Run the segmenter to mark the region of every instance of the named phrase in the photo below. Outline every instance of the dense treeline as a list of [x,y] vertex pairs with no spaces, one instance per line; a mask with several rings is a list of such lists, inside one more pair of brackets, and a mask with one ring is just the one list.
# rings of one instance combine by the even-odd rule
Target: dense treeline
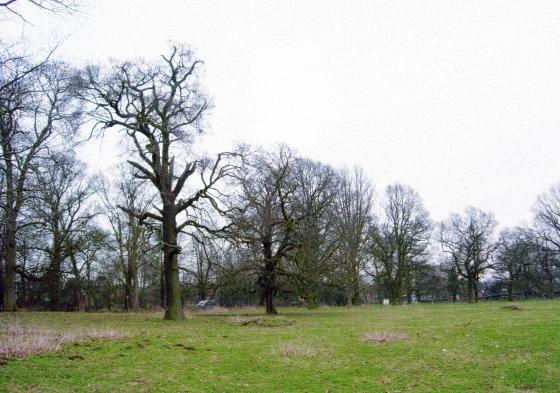
[[[268,314],[276,314],[276,304],[306,304],[310,309],[321,304],[355,305],[367,302],[453,301],[486,298],[553,297],[560,283],[560,184],[537,198],[532,226],[502,229],[499,234],[493,213],[470,207],[442,222],[432,222],[419,194],[408,185],[394,184],[378,193],[361,168],[341,169],[302,157],[285,145],[267,149],[240,146],[211,158],[199,153],[198,135],[204,131],[207,114],[213,103],[200,84],[200,62],[185,46],[173,45],[165,56],[153,61],[126,61],[78,69],[49,57],[39,61],[20,52],[17,46],[2,45],[0,57],[0,134],[2,149],[0,166],[1,244],[0,253],[2,310],[13,311],[19,307],[54,310],[136,310],[163,306],[168,319],[183,319],[183,305],[212,297],[225,306],[263,304]],[[90,175],[74,150],[89,135],[93,144],[96,134],[119,132],[127,159],[115,168],[117,175]]]

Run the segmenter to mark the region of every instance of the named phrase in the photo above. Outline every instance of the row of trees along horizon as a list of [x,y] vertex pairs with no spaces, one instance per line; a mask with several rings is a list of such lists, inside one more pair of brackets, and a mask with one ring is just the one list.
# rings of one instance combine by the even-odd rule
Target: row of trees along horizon
[[[470,207],[440,223],[432,223],[418,193],[404,184],[389,185],[382,197],[374,198],[374,186],[359,168],[341,170],[300,156],[285,145],[266,150],[243,145],[213,158],[196,155],[193,148],[212,102],[199,83],[200,62],[186,46],[176,45],[154,62],[128,61],[78,69],[50,58],[37,62],[4,45],[0,81],[2,247],[0,252],[3,310],[14,311],[17,307],[56,310],[79,310],[165,308],[165,319],[183,319],[183,304],[213,297],[225,306],[263,304],[268,314],[276,314],[276,301],[286,304],[303,298],[310,309],[321,304],[352,305],[388,300],[392,304],[415,301],[478,300],[481,293],[517,297],[553,297],[559,281],[560,221],[560,186],[555,186],[537,199],[533,227],[507,228],[496,234],[497,223],[492,213]],[[120,165],[118,180],[109,181],[100,175],[90,176],[74,151],[86,130],[93,135],[120,131],[130,159]]]
[[[532,226],[498,229],[493,213],[470,207],[442,222],[432,222],[417,192],[405,184],[388,185],[383,195],[374,196],[374,186],[360,168],[340,169],[302,157],[285,145],[269,149],[241,146],[212,158],[195,153],[197,138],[204,130],[206,116],[212,105],[200,82],[201,63],[185,45],[171,45],[167,53],[154,61],[134,60],[76,68],[49,55],[38,62],[16,45],[0,44],[0,133],[2,149],[0,167],[0,262],[2,309],[9,312],[22,308],[56,310],[132,310],[164,308],[166,319],[184,319],[184,305],[212,297],[225,306],[264,304],[267,314],[276,314],[276,304],[289,305],[303,298],[308,308],[389,301],[395,305],[417,301],[478,301],[480,295],[513,298],[554,297],[560,280],[560,184],[538,197]],[[101,175],[90,176],[74,151],[79,144],[107,133],[120,133],[128,159],[118,165],[119,179],[111,181]]]

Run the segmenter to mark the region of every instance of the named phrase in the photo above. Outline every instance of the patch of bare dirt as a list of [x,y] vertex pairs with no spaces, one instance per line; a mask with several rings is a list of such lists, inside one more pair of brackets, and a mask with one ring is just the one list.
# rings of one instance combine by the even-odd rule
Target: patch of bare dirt
[[503,306],[504,309],[507,309],[513,311],[520,311],[521,309],[521,307],[517,304],[511,304]]

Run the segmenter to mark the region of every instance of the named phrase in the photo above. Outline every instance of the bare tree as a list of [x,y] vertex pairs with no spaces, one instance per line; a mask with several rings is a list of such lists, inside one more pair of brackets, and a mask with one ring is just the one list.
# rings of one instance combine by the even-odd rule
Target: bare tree
[[293,267],[294,278],[298,281],[300,293],[304,296],[307,308],[316,308],[319,303],[319,293],[321,286],[325,284],[335,269],[335,261],[333,257],[338,246],[338,237],[335,228],[336,221],[335,206],[336,196],[340,182],[338,175],[332,168],[318,162],[305,159],[297,159],[294,164],[293,178],[296,186],[295,196],[296,207],[300,212],[301,217],[294,234],[294,241],[298,246],[289,260]]
[[[535,243],[532,238],[532,234],[530,230],[526,228],[517,227],[512,229],[507,228],[501,231],[498,241],[498,246],[496,258],[495,269],[506,283],[508,300],[513,300],[513,291],[515,282],[522,277],[527,275],[528,269],[532,262],[531,258]],[[526,276],[524,282],[526,286],[527,278]]]
[[102,197],[111,232],[119,270],[122,274],[124,286],[124,308],[128,310],[139,311],[140,307],[139,298],[139,264],[145,254],[149,252],[152,247],[150,243],[152,232],[149,226],[141,225],[138,217],[150,211],[151,207],[156,195],[148,193],[146,185],[142,180],[135,178],[132,168],[120,167],[120,178],[112,188],[104,187]]
[[48,147],[62,134],[71,139],[79,113],[74,104],[73,72],[66,64],[45,61],[37,64],[30,63],[24,56],[11,53],[8,49],[0,55],[0,142],[2,146],[2,152],[4,187],[2,205],[4,217],[4,256],[5,262],[3,274],[4,309],[8,311],[16,310],[16,241],[18,230],[18,217],[28,198],[26,186],[32,168],[41,156],[49,153]]
[[556,249],[560,254],[560,184],[551,187],[547,192],[540,195],[533,209],[535,214],[534,220],[538,236]]
[[186,262],[181,268],[187,275],[189,279],[189,283],[193,286],[196,292],[197,300],[214,299],[217,295],[219,289],[228,284],[234,276],[241,271],[240,266],[233,266],[232,261],[236,252],[232,244],[226,239],[221,236],[211,236],[200,232],[196,237],[192,237],[192,252]]
[[385,217],[372,232],[373,263],[377,265],[377,274],[376,279],[382,282],[389,294],[390,304],[403,304],[403,295],[406,291],[409,303],[411,301],[414,275],[421,272],[422,266],[427,260],[432,225],[428,213],[425,209],[418,193],[408,186],[399,184],[387,186],[386,192]]
[[34,8],[52,14],[73,14],[79,11],[80,7],[79,4],[80,2],[76,0],[0,0],[0,10],[4,10],[18,17],[25,22],[29,22],[24,16],[22,10]]
[[194,238],[192,239],[193,249],[193,263],[188,267],[183,269],[194,278],[194,284],[197,294],[197,300],[204,300],[208,298],[211,291],[212,293],[211,297],[213,297],[217,288],[217,284],[215,276],[219,267],[220,259],[220,254],[217,246],[213,239],[204,239],[200,242]]
[[452,259],[448,258],[444,258],[440,264],[440,268],[442,272],[446,275],[446,288],[447,292],[450,296],[452,302],[455,303],[458,301],[460,295],[463,288],[463,279],[458,272],[457,266]]
[[293,152],[282,145],[278,150],[273,153],[258,151],[248,156],[244,170],[239,177],[239,185],[240,189],[238,200],[233,203],[243,209],[231,211],[236,213],[232,216],[233,227],[231,228],[237,241],[252,252],[254,261],[254,267],[259,279],[267,314],[277,314],[274,299],[279,290],[279,275],[287,273],[282,265],[296,247],[294,240],[294,233],[300,216],[295,208],[295,196],[296,186],[292,179],[293,166],[295,158]]
[[94,306],[93,300],[95,297],[92,286],[93,271],[104,256],[103,251],[107,250],[109,241],[107,232],[97,226],[90,223],[82,227],[72,236],[68,238],[66,246],[68,252],[70,263],[69,273],[73,276],[73,292],[74,308],[68,307],[68,300],[66,309],[75,309],[81,311],[85,311]]
[[[191,212],[205,200],[213,209],[219,209],[218,201],[220,194],[215,191],[215,186],[233,170],[231,163],[224,163],[231,154],[222,152],[214,162],[199,160],[191,156],[190,160],[186,159],[181,171],[178,163],[190,150],[195,136],[202,131],[204,115],[210,104],[208,99],[200,87],[198,77],[198,69],[202,62],[194,59],[192,52],[182,46],[172,46],[169,56],[162,56],[161,61],[150,64],[141,61],[113,64],[109,72],[102,72],[99,68],[89,67],[84,76],[87,89],[85,99],[94,105],[94,115],[104,129],[116,127],[124,131],[134,144],[137,161],[129,160],[129,164],[135,169],[137,178],[149,181],[157,190],[160,196],[161,206],[156,208],[156,212],[146,212],[140,215],[130,211],[142,221],[150,219],[160,222],[162,227],[162,248],[164,256],[166,319],[184,319],[182,304],[177,255],[182,251],[177,242],[178,234],[192,227],[210,229],[197,221]],[[182,196],[187,180],[198,171],[200,187],[186,197]],[[183,222],[177,222],[180,213],[187,214]]]
[[[4,244],[6,236],[5,229],[5,212],[4,205],[5,207],[4,197],[5,189],[4,185],[5,181],[5,172],[3,162],[3,160],[0,160],[0,236],[0,283],[3,283],[0,286],[0,298],[3,302],[4,297],[3,292],[4,294],[4,267],[5,263],[4,258],[5,244]],[[2,306],[3,309],[3,303]]]
[[542,293],[546,293],[549,298],[554,298],[556,283],[560,281],[560,256],[556,250],[550,246],[550,244],[537,236],[533,240],[534,242],[531,256],[533,261],[532,272],[533,270],[533,280],[537,282],[538,291]]
[[560,184],[552,186],[546,193],[540,194],[534,207],[534,225],[537,239],[536,252],[535,256],[542,271],[546,277],[548,282],[548,286],[547,291],[550,296],[554,296],[554,282],[560,271]]
[[41,162],[40,166],[35,170],[39,172],[36,177],[36,191],[30,207],[34,214],[41,224],[41,232],[46,236],[46,242],[43,250],[47,257],[48,262],[43,279],[46,283],[48,289],[49,307],[52,311],[60,310],[62,306],[61,298],[62,282],[65,262],[74,254],[77,247],[75,243],[95,214],[88,209],[88,201],[96,190],[91,179],[85,176],[85,165],[78,161],[72,155],[57,155]]
[[439,225],[439,239],[443,252],[447,254],[459,275],[467,280],[467,294],[469,302],[478,302],[479,294],[479,282],[481,277],[486,270],[492,267],[491,258],[496,248],[496,244],[492,238],[497,223],[492,213],[487,212],[468,206],[463,215],[452,214],[448,220]]
[[366,178],[361,168],[355,168],[351,171],[347,170],[341,172],[341,181],[336,203],[336,228],[339,240],[339,248],[337,252],[340,266],[340,274],[346,294],[347,306],[360,304],[360,277],[365,265],[369,227],[371,221],[373,197],[373,186]]

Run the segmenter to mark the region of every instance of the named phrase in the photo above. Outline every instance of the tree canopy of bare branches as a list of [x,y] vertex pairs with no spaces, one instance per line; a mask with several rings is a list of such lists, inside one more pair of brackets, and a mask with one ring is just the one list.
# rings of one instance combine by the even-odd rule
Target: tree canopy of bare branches
[[0,141],[2,148],[2,171],[4,186],[2,205],[4,212],[4,257],[5,261],[3,302],[5,310],[14,310],[16,306],[15,286],[16,264],[16,242],[19,215],[29,197],[26,187],[31,171],[41,157],[48,154],[55,144],[61,147],[63,139],[72,140],[80,115],[79,107],[75,106],[75,73],[68,65],[47,59],[35,64],[21,54],[13,53],[11,48],[5,48],[0,57],[0,135]]
[[439,227],[439,239],[443,252],[447,254],[459,275],[467,280],[468,301],[477,302],[479,298],[479,284],[481,276],[486,270],[492,267],[492,257],[496,249],[496,244],[493,239],[493,234],[497,224],[493,214],[473,207],[468,207],[463,214],[452,214],[448,220],[441,223]]
[[386,217],[372,231],[373,262],[375,266],[376,278],[388,289],[390,304],[402,304],[404,291],[406,290],[408,297],[410,303],[414,276],[420,266],[425,263],[428,258],[427,248],[430,242],[432,225],[428,213],[424,207],[419,195],[411,187],[399,184],[387,186],[384,212]]
[[[94,67],[88,67],[82,80],[87,88],[83,98],[92,105],[92,114],[103,129],[116,128],[122,130],[133,143],[137,160],[127,160],[135,170],[135,176],[151,183],[159,193],[161,205],[153,211],[141,213],[130,211],[142,221],[153,220],[161,223],[165,276],[166,319],[184,319],[181,297],[177,256],[182,251],[177,242],[178,234],[191,228],[212,230],[196,219],[196,206],[207,201],[215,210],[221,210],[218,201],[220,194],[215,189],[216,185],[234,170],[234,165],[227,160],[234,154],[222,153],[213,161],[200,160],[192,156],[185,158],[196,136],[203,131],[204,115],[211,103],[199,84],[199,69],[202,62],[194,58],[193,53],[184,46],[171,45],[169,54],[162,56],[160,62],[148,63],[141,61],[116,63],[107,71]],[[199,188],[184,197],[182,193],[188,180],[198,172]],[[186,215],[182,222],[177,221],[180,214]]]

